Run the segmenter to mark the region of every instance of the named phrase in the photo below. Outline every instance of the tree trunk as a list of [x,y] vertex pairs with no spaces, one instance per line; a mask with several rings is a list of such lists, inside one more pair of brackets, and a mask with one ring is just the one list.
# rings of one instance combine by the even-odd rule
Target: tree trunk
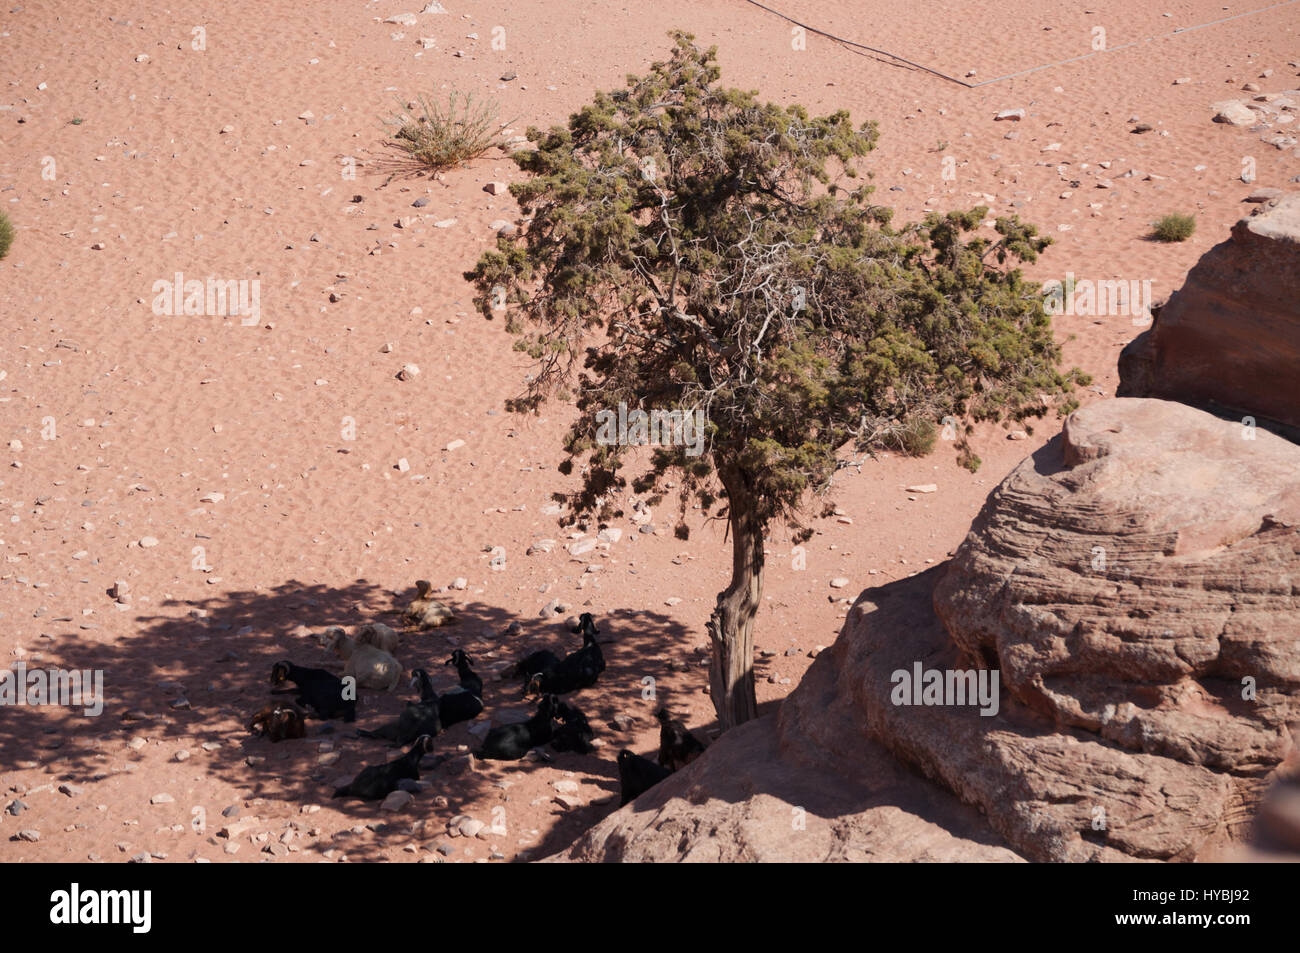
[[733,570],[729,587],[718,594],[716,606],[707,624],[712,646],[710,677],[711,695],[720,724],[724,731],[756,717],[756,699],[753,666],[753,622],[760,603],[764,562],[764,532],[744,473],[730,472],[723,475],[722,481],[728,495],[729,523],[733,546]]

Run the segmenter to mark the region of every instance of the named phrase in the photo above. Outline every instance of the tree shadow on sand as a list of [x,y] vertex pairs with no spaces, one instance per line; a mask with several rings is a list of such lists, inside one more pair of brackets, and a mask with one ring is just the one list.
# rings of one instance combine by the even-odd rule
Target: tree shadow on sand
[[[547,621],[475,602],[458,602],[456,592],[440,597],[457,611],[458,624],[422,633],[404,626],[398,610],[414,596],[414,589],[397,593],[362,579],[340,589],[291,580],[267,590],[227,592],[207,599],[165,602],[151,615],[138,615],[134,634],[104,644],[80,638],[70,623],[26,661],[28,668],[103,671],[104,711],[88,718],[80,708],[34,707],[0,710],[0,764],[28,768],[45,767],[53,784],[91,785],[137,769],[131,763],[169,758],[184,747],[210,777],[235,785],[249,815],[272,811],[296,816],[305,805],[328,805],[355,820],[354,829],[315,843],[317,849],[337,848],[352,860],[374,860],[417,839],[442,838],[446,820],[472,805],[480,819],[498,803],[510,811],[510,786],[499,783],[545,766],[535,762],[484,762],[467,755],[481,743],[469,729],[486,718],[515,711],[524,719],[534,706],[521,696],[519,682],[499,680],[496,673],[514,659],[539,647],[570,652],[581,644],[560,619]],[[306,738],[273,743],[246,731],[249,716],[273,699],[268,677],[274,662],[284,659],[341,673],[342,662],[325,651],[314,636],[330,625],[350,626],[380,620],[402,632],[398,657],[405,668],[426,667],[440,692],[456,685],[455,670],[443,664],[454,647],[467,650],[484,682],[484,715],[440,733],[420,773],[432,786],[400,813],[384,813],[377,802],[329,799],[335,785],[349,779],[363,766],[391,760],[401,752],[379,740],[356,737],[356,728],[373,728],[395,716],[413,696],[404,678],[395,693],[361,691],[356,724],[308,718]],[[567,697],[581,707],[605,744],[588,756],[550,752],[554,768],[600,777],[613,802],[564,810],[558,803],[530,859],[561,848],[617,806],[619,788],[614,757],[626,743],[606,727],[614,715],[639,705],[654,711],[641,697],[646,675],[670,691],[678,673],[702,664],[692,645],[702,639],[666,615],[618,609],[598,619],[607,667],[597,686]],[[195,791],[193,800],[206,811],[209,838],[224,822],[221,805]],[[517,634],[505,633],[513,622],[521,623]],[[513,843],[518,831],[499,839]]]

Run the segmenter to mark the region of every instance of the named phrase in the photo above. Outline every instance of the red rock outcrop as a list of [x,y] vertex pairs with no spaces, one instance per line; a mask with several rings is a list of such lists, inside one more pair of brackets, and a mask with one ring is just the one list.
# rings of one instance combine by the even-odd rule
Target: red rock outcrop
[[1300,192],[1274,199],[1235,225],[1230,238],[1208,251],[1188,274],[1185,283],[1156,314],[1154,325],[1129,343],[1120,356],[1120,397],[1160,397],[1220,411],[1274,421],[1300,432],[1300,257]]
[[1122,747],[1243,775],[1269,771],[1292,745],[1286,722],[1296,717],[1295,702],[1300,686],[1300,448],[1266,431],[1253,432],[1178,403],[1148,400],[1115,400],[1092,405],[1070,416],[1061,436],[1017,468],[992,494],[935,592],[935,607],[956,644],[972,655],[1000,659],[1003,687],[1057,725],[1086,729]]

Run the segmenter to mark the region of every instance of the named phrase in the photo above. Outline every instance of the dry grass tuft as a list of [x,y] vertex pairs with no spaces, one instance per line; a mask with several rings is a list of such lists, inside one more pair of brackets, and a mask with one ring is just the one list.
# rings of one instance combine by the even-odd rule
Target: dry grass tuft
[[439,173],[480,157],[492,148],[501,145],[497,108],[492,102],[452,90],[445,103],[423,97],[400,108],[383,122],[390,133],[384,144],[399,153],[392,170],[395,175],[406,174]]

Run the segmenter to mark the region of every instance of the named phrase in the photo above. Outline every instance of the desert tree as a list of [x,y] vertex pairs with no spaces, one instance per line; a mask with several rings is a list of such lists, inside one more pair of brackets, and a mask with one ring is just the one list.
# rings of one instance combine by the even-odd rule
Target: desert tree
[[[502,236],[467,275],[485,317],[503,314],[519,349],[536,362],[510,408],[534,413],[548,397],[571,396],[580,412],[567,437],[562,473],[579,464],[579,487],[566,495],[567,521],[610,518],[627,487],[656,503],[676,491],[681,509],[676,534],[685,539],[688,506],[725,521],[732,545],[732,573],[707,623],[712,647],[711,695],[723,727],[754,717],[753,627],[762,594],[765,537],[776,523],[788,526],[796,543],[812,536],[806,516],[853,455],[891,449],[911,454],[928,453],[944,423],[970,467],[977,465],[966,438],[975,422],[1034,417],[1065,401],[1078,374],[1063,371],[1039,288],[1022,278],[1014,263],[1033,260],[1050,241],[1014,218],[985,227],[986,207],[935,215],[897,230],[855,166],[878,140],[875,124],[853,125],[845,111],[813,118],[801,107],[760,102],[755,93],[721,87],[715,49],[702,50],[678,31],[670,57],[545,132],[532,127],[513,161],[530,176],[510,188],[526,216],[519,234]],[[602,438],[599,413],[623,403],[631,407],[703,414],[704,450],[664,443],[644,451]]]

